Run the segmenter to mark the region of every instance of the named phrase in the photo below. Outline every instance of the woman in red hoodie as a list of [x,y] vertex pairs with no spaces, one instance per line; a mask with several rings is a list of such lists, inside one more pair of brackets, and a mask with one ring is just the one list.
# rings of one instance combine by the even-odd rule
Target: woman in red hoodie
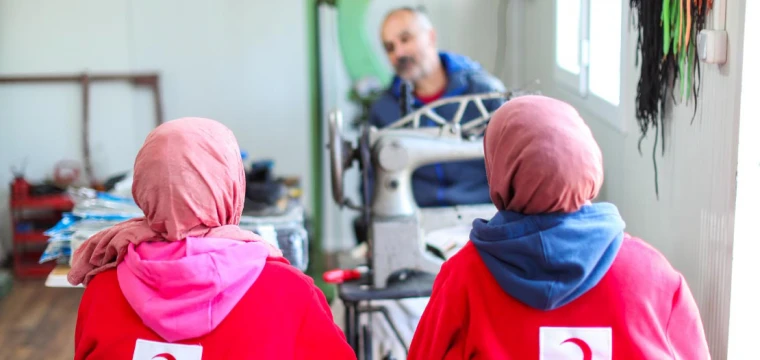
[[251,232],[238,228],[244,202],[245,182],[243,166],[237,142],[231,131],[218,122],[197,118],[184,118],[163,124],[150,133],[135,160],[132,194],[146,217],[123,223],[93,236],[75,252],[69,282],[75,285],[84,283],[86,287],[79,310],[75,336],[75,360],[140,360],[279,359],[355,359],[355,355],[336,325],[323,295],[310,279],[288,264],[279,252]]
[[603,180],[602,155],[588,127],[572,107],[560,101],[540,96],[526,96],[511,100],[496,111],[486,131],[484,142],[486,169],[492,201],[499,211],[491,220],[474,220],[469,243],[457,254],[444,264],[436,280],[431,298],[418,326],[410,348],[409,359],[579,359],[682,359],[697,360],[710,358],[700,315],[685,280],[657,250],[624,232],[625,225],[616,207],[608,203],[589,203],[597,196]]

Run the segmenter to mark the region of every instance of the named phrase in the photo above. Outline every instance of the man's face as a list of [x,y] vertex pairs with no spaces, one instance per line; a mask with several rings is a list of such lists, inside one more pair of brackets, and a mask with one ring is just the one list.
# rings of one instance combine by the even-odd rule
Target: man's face
[[382,41],[389,59],[397,74],[403,79],[414,82],[429,74],[434,63],[434,58],[437,54],[435,46],[435,32],[431,29],[424,29],[412,12],[400,11],[387,18],[383,25],[381,32]]

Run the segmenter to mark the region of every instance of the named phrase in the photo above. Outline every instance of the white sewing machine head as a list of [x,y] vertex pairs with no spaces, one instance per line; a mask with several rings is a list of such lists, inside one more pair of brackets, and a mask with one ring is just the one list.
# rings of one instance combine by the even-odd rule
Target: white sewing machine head
[[[389,276],[399,270],[417,270],[437,274],[444,259],[439,254],[449,252],[449,244],[426,244],[426,235],[441,229],[469,226],[476,217],[489,218],[497,211],[493,205],[465,205],[437,208],[422,209],[417,206],[412,191],[412,174],[418,167],[434,163],[476,159],[484,157],[482,134],[491,116],[483,104],[483,100],[496,99],[507,100],[515,95],[510,93],[490,93],[447,98],[437,101],[408,114],[388,127],[381,129],[365,126],[356,148],[341,136],[342,116],[338,109],[329,113],[329,143],[333,197],[339,205],[362,211],[369,227],[368,236],[368,264],[375,287],[385,287]],[[352,165],[354,160],[358,161],[362,171],[363,183],[368,184],[370,168],[374,176],[373,198],[370,202],[365,190],[364,206],[357,206],[343,196],[343,173]],[[459,103],[459,107],[453,119],[447,121],[435,113],[434,109],[440,106]],[[473,102],[482,115],[461,125],[465,108]],[[434,127],[418,127],[422,116],[428,117],[440,126]],[[439,255],[434,255],[430,248]]]

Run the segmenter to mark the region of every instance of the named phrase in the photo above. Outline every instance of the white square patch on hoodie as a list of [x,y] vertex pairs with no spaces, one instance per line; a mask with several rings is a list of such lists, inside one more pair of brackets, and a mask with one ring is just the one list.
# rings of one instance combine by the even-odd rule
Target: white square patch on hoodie
[[540,360],[607,360],[612,359],[612,329],[608,327],[541,327],[539,336]]
[[201,360],[203,347],[199,345],[189,345],[166,343],[137,339],[132,360]]

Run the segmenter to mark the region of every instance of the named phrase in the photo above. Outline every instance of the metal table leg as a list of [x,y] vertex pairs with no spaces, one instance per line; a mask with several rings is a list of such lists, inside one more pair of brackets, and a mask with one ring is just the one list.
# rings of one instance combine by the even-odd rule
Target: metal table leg
[[358,319],[359,319],[357,310],[358,304],[355,302],[344,302],[345,308],[345,333],[348,344],[353,348],[357,357],[359,353],[358,330]]

